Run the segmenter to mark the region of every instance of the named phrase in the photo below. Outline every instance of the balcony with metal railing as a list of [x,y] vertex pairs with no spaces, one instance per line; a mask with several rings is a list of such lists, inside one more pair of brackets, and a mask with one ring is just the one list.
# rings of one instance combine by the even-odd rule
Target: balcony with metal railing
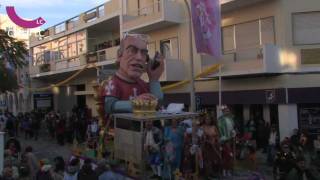
[[30,68],[30,77],[34,78],[43,76],[52,75],[56,74],[61,73],[69,72],[82,69],[83,67],[89,63],[95,63],[96,66],[101,66],[114,63],[116,59],[117,52],[118,46],[114,46],[112,47],[80,55],[72,58],[59,60],[57,61],[52,61],[52,60],[43,64],[35,65],[30,65],[29,70]]
[[128,1],[127,8],[127,12],[125,12],[123,19],[124,20],[123,25],[123,30],[126,31],[145,32],[170,26],[176,24],[182,23],[184,19],[183,9],[182,5],[178,1],[170,0],[150,0],[140,8],[138,4],[129,4],[133,2]]
[[[260,46],[236,50],[228,52],[225,52],[219,60],[214,62],[222,64],[221,76],[254,76],[264,74],[296,73],[320,73],[319,59],[319,55],[320,49],[316,46],[313,48],[300,48],[296,47],[292,48],[280,47],[276,45],[270,44],[264,44]],[[208,57],[202,57],[202,69],[213,63],[212,58]],[[218,76],[218,73],[212,75],[213,77]]]
[[120,46],[115,46],[107,48],[92,52],[88,53],[87,58],[87,63],[97,63],[97,66],[100,66],[112,63],[114,63],[117,57],[117,51],[119,47]]
[[[187,75],[186,69],[184,63],[184,61],[180,59],[170,58],[166,58],[164,61],[164,71],[159,80],[162,82],[171,81],[181,81],[186,79]],[[143,80],[148,81],[148,78],[146,72],[142,77]]]
[[46,42],[44,41],[54,39],[85,28],[92,25],[93,24],[98,23],[104,20],[109,18],[113,18],[115,16],[119,16],[120,8],[119,1],[117,0],[111,0],[101,5],[91,9],[77,16],[73,17],[69,19],[42,31],[40,33],[36,34],[33,35],[29,37],[31,47]]
[[[224,53],[220,59],[216,63],[222,64],[221,76],[244,76],[262,74],[266,74],[281,73],[283,69],[280,58],[280,49],[275,45],[269,44],[265,44],[260,47],[255,47],[244,49],[242,49]],[[202,60],[202,65],[203,69],[212,63],[212,59],[209,57],[203,57]],[[218,76],[218,73],[212,76]]]

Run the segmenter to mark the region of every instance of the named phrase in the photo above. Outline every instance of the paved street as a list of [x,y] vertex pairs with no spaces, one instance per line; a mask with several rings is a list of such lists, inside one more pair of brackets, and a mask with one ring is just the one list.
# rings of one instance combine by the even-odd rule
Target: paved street
[[247,163],[242,161],[243,162],[238,163],[235,168],[234,177],[230,178],[225,178],[227,179],[231,179],[244,180],[253,179],[259,175],[258,177],[262,177],[267,180],[269,180],[273,179],[272,176],[272,167],[268,166],[266,163],[266,154],[264,154],[260,151],[258,151],[257,154],[257,169],[255,172],[248,170]]
[[[55,139],[53,139],[49,138],[47,134],[45,132],[41,132],[38,140],[36,142],[34,139],[30,140],[30,139],[26,140],[21,135],[19,139],[24,149],[27,145],[31,145],[33,147],[35,154],[38,158],[38,159],[47,158],[50,160],[54,160],[52,159],[57,156],[61,156],[65,159],[69,158],[71,154],[72,145],[70,144],[66,144],[63,146],[58,145]],[[242,161],[241,162],[237,162],[236,165],[233,177],[223,178],[221,179],[226,180],[230,179],[241,180],[247,180],[254,176],[256,173],[249,170],[248,169],[248,164]],[[258,166],[257,170],[258,174],[268,180],[273,178],[272,177],[272,168],[266,165],[265,160],[265,158],[266,154],[262,154],[261,152],[258,152],[257,155]]]
[[67,159],[70,157],[71,153],[72,145],[68,144],[66,144],[63,146],[58,145],[56,141],[56,139],[52,139],[48,137],[48,136],[45,132],[41,132],[37,141],[33,139],[31,140],[32,139],[25,140],[24,136],[20,136],[19,139],[21,143],[23,149],[28,145],[32,146],[35,154],[38,158],[39,160],[43,158],[48,158],[46,159],[52,160],[57,156],[61,156],[65,158],[63,159]]

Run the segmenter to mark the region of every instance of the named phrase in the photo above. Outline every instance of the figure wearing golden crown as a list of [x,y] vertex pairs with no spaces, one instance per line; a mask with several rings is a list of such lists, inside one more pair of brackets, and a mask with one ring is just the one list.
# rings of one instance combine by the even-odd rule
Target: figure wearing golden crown
[[[100,117],[104,117],[104,120],[99,124],[108,129],[110,121],[108,117],[114,113],[118,113],[133,112],[133,108],[135,108],[139,105],[140,101],[143,106],[140,107],[150,107],[155,108],[157,101],[163,99],[163,94],[161,90],[159,79],[164,70],[163,56],[158,56],[157,61],[150,61],[147,48],[147,36],[140,34],[125,34],[120,43],[117,56],[116,64],[118,68],[117,72],[111,77],[103,82],[97,89],[99,93],[98,100],[99,98],[98,106],[99,106],[98,110]],[[106,133],[105,129],[99,133],[101,137],[100,144],[104,144]],[[149,83],[147,83],[140,78],[145,71],[149,79]]]

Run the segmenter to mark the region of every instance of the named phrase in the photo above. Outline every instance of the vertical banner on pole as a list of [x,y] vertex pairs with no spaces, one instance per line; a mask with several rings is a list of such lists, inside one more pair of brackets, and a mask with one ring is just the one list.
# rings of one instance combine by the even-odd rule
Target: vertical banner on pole
[[214,57],[219,58],[221,55],[221,21],[220,4],[220,0],[191,0],[191,4],[192,18],[194,32],[197,51],[199,53],[203,53],[208,54]]

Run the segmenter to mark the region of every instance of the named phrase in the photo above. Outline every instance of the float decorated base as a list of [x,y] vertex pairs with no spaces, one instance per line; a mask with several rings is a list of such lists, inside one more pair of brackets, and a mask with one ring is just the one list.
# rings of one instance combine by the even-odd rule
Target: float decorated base
[[182,120],[190,119],[194,121],[198,115],[197,113],[183,112],[176,114],[171,114],[165,113],[156,112],[152,113],[128,113],[114,114],[114,155],[116,159],[123,160],[130,164],[134,164],[140,166],[140,175],[143,176],[145,168],[145,162],[147,158],[144,148],[144,141],[145,139],[144,134],[146,123],[151,121],[155,125],[160,129],[163,128],[173,120],[184,121]]

